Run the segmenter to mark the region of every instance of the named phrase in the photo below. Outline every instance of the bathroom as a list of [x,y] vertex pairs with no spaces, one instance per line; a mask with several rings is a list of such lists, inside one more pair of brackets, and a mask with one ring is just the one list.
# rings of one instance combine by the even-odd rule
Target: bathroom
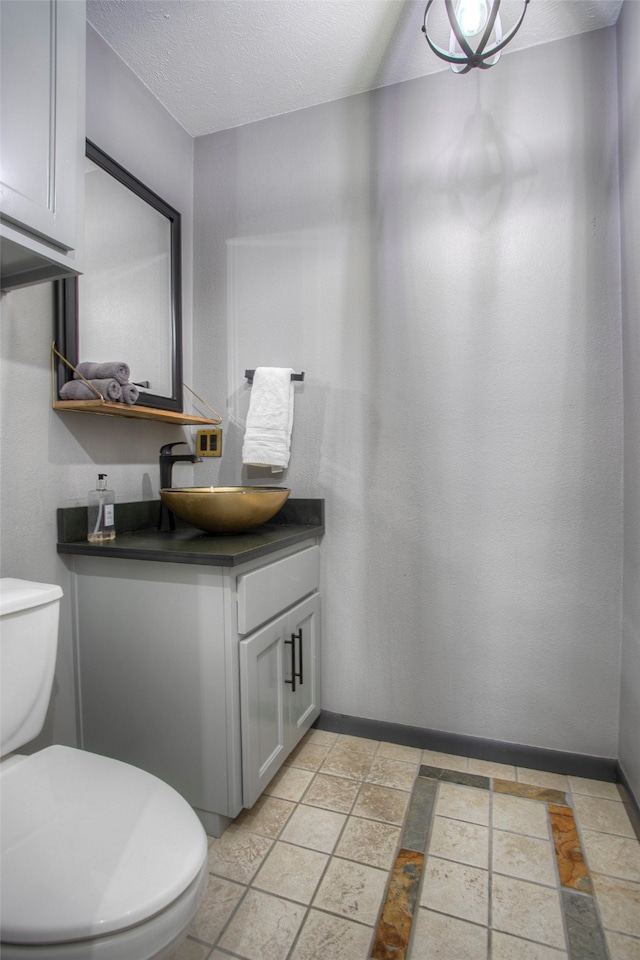
[[[617,27],[607,28],[505,55],[496,69],[455,78],[448,71],[196,138],[182,129],[89,26],[87,40],[87,137],[141,177],[183,215],[184,380],[223,414],[222,459],[175,470],[176,483],[242,483],[241,446],[249,395],[244,369],[274,364],[306,371],[304,385],[297,389],[291,464],[284,478],[296,497],[324,497],[327,529],[322,544],[323,638],[322,706],[325,712],[617,761],[640,800],[640,335],[638,329],[638,110],[627,93],[618,101],[617,78],[637,97],[639,70],[630,38],[640,33],[638,4],[626,1]],[[159,447],[168,441],[191,440],[194,432],[156,423],[68,416],[51,411],[52,293],[46,283],[2,297],[2,575],[59,583],[64,590],[55,689],[40,744],[77,742],[68,568],[56,551],[55,509],[83,504],[100,468],[121,502],[157,497]]]

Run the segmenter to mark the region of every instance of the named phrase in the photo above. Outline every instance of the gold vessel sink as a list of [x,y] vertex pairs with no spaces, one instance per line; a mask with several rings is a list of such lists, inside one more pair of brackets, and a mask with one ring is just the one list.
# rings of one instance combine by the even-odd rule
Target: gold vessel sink
[[162,500],[177,517],[203,531],[220,534],[239,534],[264,523],[274,516],[289,497],[290,489],[286,488],[263,486],[232,486],[228,487],[173,487],[159,490]]

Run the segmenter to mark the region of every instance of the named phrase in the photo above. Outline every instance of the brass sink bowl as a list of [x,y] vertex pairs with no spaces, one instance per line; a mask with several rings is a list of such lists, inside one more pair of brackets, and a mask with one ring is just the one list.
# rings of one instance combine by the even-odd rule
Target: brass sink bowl
[[259,486],[231,486],[227,487],[176,487],[160,489],[160,495],[164,503],[176,516],[200,530],[218,534],[239,534],[264,523],[274,516],[289,497],[290,488]]

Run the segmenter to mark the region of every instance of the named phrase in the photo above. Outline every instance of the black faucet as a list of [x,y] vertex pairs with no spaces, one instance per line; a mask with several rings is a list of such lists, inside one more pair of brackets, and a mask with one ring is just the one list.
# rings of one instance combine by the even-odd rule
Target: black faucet
[[[199,463],[202,459],[193,454],[173,454],[172,451],[175,446],[184,445],[185,441],[181,441],[163,445],[160,450],[159,460],[160,482],[160,489],[172,487],[172,472],[173,464],[177,462]],[[158,530],[164,532],[175,530],[175,517],[171,510],[161,500],[158,524]]]

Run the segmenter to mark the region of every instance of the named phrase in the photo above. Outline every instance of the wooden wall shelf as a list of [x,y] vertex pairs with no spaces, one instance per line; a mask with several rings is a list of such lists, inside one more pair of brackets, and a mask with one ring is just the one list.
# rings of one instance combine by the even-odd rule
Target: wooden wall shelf
[[193,425],[204,426],[219,424],[219,420],[143,406],[135,404],[114,403],[98,399],[94,400],[73,400],[67,401],[53,400],[53,410],[138,419],[149,420],[181,426]]

